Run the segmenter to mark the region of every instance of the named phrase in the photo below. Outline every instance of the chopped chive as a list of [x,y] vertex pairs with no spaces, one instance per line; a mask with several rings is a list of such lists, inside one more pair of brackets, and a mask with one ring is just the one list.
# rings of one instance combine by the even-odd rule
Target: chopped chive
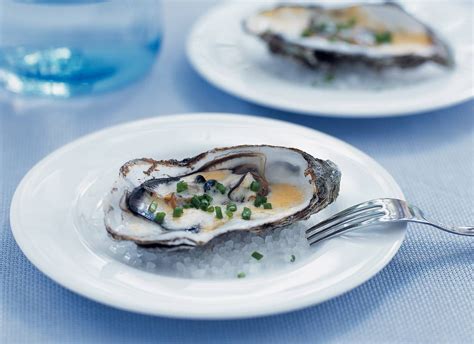
[[251,211],[248,207],[244,207],[244,208],[241,215],[242,217],[242,219],[246,220],[250,220],[251,215]]
[[322,24],[318,24],[315,28],[316,31],[319,32],[323,32],[327,30],[327,24],[325,23],[320,23]]
[[176,186],[177,193],[179,193],[188,189],[188,185],[187,183],[183,181],[179,181]]
[[219,183],[216,184],[216,188],[221,194],[225,194],[226,190],[226,188],[223,184]]
[[301,34],[301,37],[308,37],[312,35],[313,33],[313,31],[311,27],[307,27],[309,28],[304,29]]
[[325,82],[329,83],[330,82],[334,80],[335,76],[335,75],[331,73],[327,73],[324,78]]
[[158,205],[156,201],[152,201],[148,209],[149,212],[154,213],[156,211],[157,207],[157,205]]
[[194,208],[198,209],[200,208],[201,202],[198,197],[199,196],[194,195],[191,200],[191,204],[195,207]]
[[207,211],[207,210],[209,206],[209,202],[205,199],[203,199],[199,202],[201,202],[200,205],[200,209],[206,211]]
[[336,25],[336,29],[339,30],[348,29],[354,27],[354,26],[356,23],[356,19],[355,17],[351,17],[347,22],[339,23]]
[[226,210],[226,215],[230,218],[234,217],[233,216],[233,212],[229,210]]
[[183,214],[183,208],[179,207],[175,207],[177,208],[174,208],[173,213],[173,217],[181,217]]
[[254,259],[259,260],[261,260],[264,256],[260,253],[258,251],[254,251],[251,255]]
[[243,272],[239,272],[237,275],[237,278],[245,278],[246,276],[247,275]]
[[202,195],[203,199],[207,200],[209,204],[211,203],[213,199],[212,196],[211,196],[208,194],[204,194]]
[[272,204],[267,202],[268,203],[264,203],[263,206],[264,209],[272,209]]
[[256,200],[255,198],[254,205],[255,207],[259,207],[263,204],[267,202],[267,197],[263,196],[257,195]]
[[222,210],[220,206],[216,206],[215,208],[216,216],[217,219],[222,219],[223,217]]
[[158,212],[155,217],[154,220],[156,223],[161,224],[162,224],[166,215],[164,212]]
[[183,207],[184,209],[188,209],[192,207],[192,205],[188,203],[186,204],[184,204]]
[[290,262],[294,262],[296,259],[295,255],[292,254],[290,257]]
[[374,34],[375,42],[378,44],[390,43],[392,40],[392,33],[388,31],[384,31],[386,32],[379,32]]
[[252,181],[250,185],[250,190],[256,192],[258,192],[260,190],[261,186],[259,182],[257,181]]
[[207,209],[207,212],[212,213],[214,212],[215,208],[213,206],[209,206]]
[[227,204],[226,209],[229,211],[234,212],[238,209],[237,208],[236,204],[232,203],[228,203],[230,204]]

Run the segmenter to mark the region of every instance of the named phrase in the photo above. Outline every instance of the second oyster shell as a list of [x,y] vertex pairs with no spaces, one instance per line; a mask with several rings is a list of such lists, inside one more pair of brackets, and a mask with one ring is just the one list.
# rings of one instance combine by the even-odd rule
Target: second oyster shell
[[360,62],[378,68],[393,66],[405,68],[417,66],[429,61],[448,67],[454,63],[449,47],[428,27],[403,9],[400,5],[390,2],[361,4],[339,7],[328,7],[305,5],[282,5],[259,12],[245,19],[243,25],[245,31],[264,40],[272,52],[293,57],[314,68],[323,65],[332,65],[343,62],[349,63]]

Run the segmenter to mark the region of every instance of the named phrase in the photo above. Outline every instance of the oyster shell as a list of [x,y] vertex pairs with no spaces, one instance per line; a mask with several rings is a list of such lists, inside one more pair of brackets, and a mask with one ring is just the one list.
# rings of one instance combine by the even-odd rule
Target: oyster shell
[[452,65],[453,61],[449,47],[427,26],[408,13],[400,5],[390,2],[384,3],[372,3],[352,5],[343,7],[327,7],[303,5],[282,5],[259,12],[245,19],[243,25],[245,31],[259,37],[267,43],[271,52],[294,57],[313,69],[322,65],[332,65],[343,62],[349,63],[359,62],[379,68],[391,66],[396,66],[404,68],[417,66],[430,61],[446,66]]
[[[217,148],[182,161],[170,160],[135,159],[126,163],[120,169],[119,177],[105,202],[105,223],[107,231],[116,239],[133,241],[140,245],[173,248],[189,248],[207,243],[215,237],[227,232],[241,230],[258,232],[271,228],[281,227],[307,218],[334,201],[338,194],[341,175],[336,166],[330,161],[319,160],[298,149],[265,145],[245,145],[225,148]],[[243,213],[246,207],[251,213],[250,218]],[[218,213],[218,206],[223,214],[221,219]]]

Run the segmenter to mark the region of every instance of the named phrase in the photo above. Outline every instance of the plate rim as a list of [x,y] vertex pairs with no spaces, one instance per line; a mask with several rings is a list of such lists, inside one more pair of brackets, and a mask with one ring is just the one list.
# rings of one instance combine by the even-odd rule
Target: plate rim
[[[280,304],[264,309],[252,308],[247,312],[245,308],[239,312],[227,313],[217,312],[210,314],[196,312],[191,314],[187,309],[181,310],[151,307],[145,308],[138,307],[132,303],[127,301],[121,303],[106,294],[79,287],[58,270],[52,269],[49,264],[35,254],[34,246],[29,247],[27,231],[21,229],[18,217],[18,210],[20,206],[20,199],[24,191],[25,186],[32,175],[38,170],[44,167],[53,159],[76,146],[81,145],[102,135],[107,132],[131,126],[140,126],[148,122],[152,123],[171,122],[188,118],[206,120],[210,118],[214,120],[239,119],[293,127],[294,129],[320,135],[340,145],[345,148],[358,153],[362,157],[373,163],[386,180],[401,199],[406,199],[399,185],[387,170],[375,160],[362,151],[346,142],[323,132],[304,126],[285,121],[249,115],[217,112],[199,112],[195,113],[170,114],[130,121],[104,128],[82,136],[54,150],[39,161],[27,172],[18,185],[13,195],[10,207],[10,227],[14,238],[21,251],[36,268],[54,282],[71,291],[86,298],[114,308],[142,314],[182,319],[205,319],[209,320],[240,319],[280,314],[310,307],[339,296],[357,287],[372,278],[390,262],[398,251],[406,235],[406,225],[401,226],[401,235],[380,260],[375,263],[363,274],[355,276],[351,283],[340,285],[321,297],[317,292],[312,298],[301,298],[290,305]],[[175,279],[176,278],[165,276],[159,277]]]
[[344,118],[380,118],[401,117],[422,114],[451,107],[461,104],[474,98],[474,88],[466,89],[462,92],[452,94],[448,101],[441,101],[430,106],[425,105],[421,107],[417,107],[413,105],[404,107],[407,109],[392,109],[382,112],[378,110],[374,111],[367,107],[363,110],[354,109],[348,110],[339,109],[339,110],[324,108],[320,110],[301,106],[294,102],[292,105],[281,102],[274,98],[271,100],[265,97],[259,96],[259,93],[246,92],[244,85],[233,86],[239,82],[233,81],[232,85],[224,80],[220,75],[219,71],[214,70],[210,64],[200,64],[198,54],[194,47],[194,37],[199,28],[207,24],[207,21],[217,12],[235,5],[236,1],[229,1],[211,7],[211,8],[199,17],[197,21],[193,24],[190,31],[187,36],[185,44],[186,55],[189,62],[195,71],[207,82],[217,88],[233,96],[252,103],[270,108],[293,113],[314,116]]

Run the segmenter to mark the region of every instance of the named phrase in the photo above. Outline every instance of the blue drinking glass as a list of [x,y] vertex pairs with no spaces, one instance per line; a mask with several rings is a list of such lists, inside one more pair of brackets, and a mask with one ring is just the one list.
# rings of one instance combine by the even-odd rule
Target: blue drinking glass
[[44,95],[60,97],[70,97],[75,95],[96,93],[111,90],[127,84],[145,74],[153,64],[159,49],[162,36],[161,3],[157,0],[0,0],[0,85],[13,92],[30,95]]

